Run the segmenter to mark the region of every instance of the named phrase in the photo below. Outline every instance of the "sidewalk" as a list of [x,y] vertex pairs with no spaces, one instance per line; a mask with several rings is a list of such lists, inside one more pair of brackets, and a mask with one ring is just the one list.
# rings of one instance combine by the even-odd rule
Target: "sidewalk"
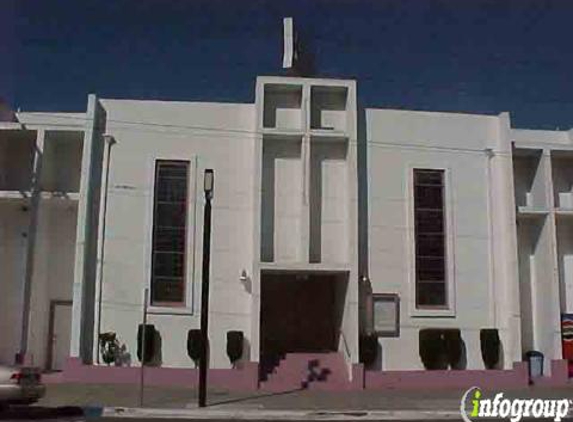
[[[458,390],[436,390],[427,391],[375,391],[371,390],[347,392],[327,392],[303,390],[281,393],[256,392],[252,393],[241,393],[213,390],[208,391],[208,410],[221,410],[316,411],[320,410],[337,411],[363,411],[372,410],[395,411],[459,411],[460,401],[464,391]],[[49,386],[46,396],[38,404],[42,406],[99,406],[109,408],[119,407],[125,408],[182,409],[192,410],[196,408],[197,392],[193,389],[184,388],[146,387],[142,407],[139,401],[139,390],[137,386],[129,385],[106,385],[60,384]],[[503,392],[506,397],[537,398],[573,398],[573,387],[553,389],[533,387],[528,389]]]
[[440,421],[459,420],[460,416],[460,411],[423,411],[417,410],[395,411],[391,410],[383,411],[349,411],[275,410],[223,409],[150,409],[136,408],[132,409],[114,408],[106,408],[102,415],[106,419],[116,420],[131,419],[140,421],[145,420],[159,421],[164,420],[173,421],[177,420],[198,421],[204,420],[209,421],[229,421],[234,420],[257,421],[269,421],[273,420],[294,422],[311,420],[322,421],[334,421],[365,420],[369,421],[392,420],[407,420],[411,421],[432,420]]

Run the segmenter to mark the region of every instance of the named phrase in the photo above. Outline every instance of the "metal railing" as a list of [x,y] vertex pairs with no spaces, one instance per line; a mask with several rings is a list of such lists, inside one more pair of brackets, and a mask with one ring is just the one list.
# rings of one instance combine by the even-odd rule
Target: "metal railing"
[[344,350],[348,359],[352,358],[351,357],[351,354],[350,349],[348,345],[347,340],[343,331],[341,330],[339,330],[343,343],[344,347]]

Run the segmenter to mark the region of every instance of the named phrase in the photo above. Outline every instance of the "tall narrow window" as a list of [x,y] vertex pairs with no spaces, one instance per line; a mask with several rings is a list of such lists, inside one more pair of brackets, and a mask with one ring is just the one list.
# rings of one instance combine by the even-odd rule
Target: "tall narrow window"
[[186,244],[188,196],[189,163],[185,161],[173,161],[157,160],[155,170],[154,207],[153,224],[151,287],[151,304],[156,305],[181,305],[185,303]]
[[446,244],[444,198],[444,170],[414,169],[415,254],[416,258],[415,266],[416,286],[416,307],[421,308],[447,308]]

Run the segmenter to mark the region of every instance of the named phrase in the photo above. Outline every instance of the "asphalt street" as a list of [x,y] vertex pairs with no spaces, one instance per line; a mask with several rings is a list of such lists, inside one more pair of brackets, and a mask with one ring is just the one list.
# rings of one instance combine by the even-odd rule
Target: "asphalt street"
[[[230,417],[218,419],[212,418],[194,418],[176,417],[172,418],[124,417],[86,417],[78,407],[61,407],[57,408],[35,407],[13,407],[6,411],[0,412],[0,421],[7,421],[79,422],[89,422],[93,421],[110,422],[183,422],[187,421],[218,422],[243,421],[247,420],[250,422],[276,422],[276,419],[264,418],[259,419],[253,418],[244,419],[244,416]],[[360,421],[362,417],[369,422],[374,420],[371,418],[366,418],[367,412],[348,412],[346,419],[344,414],[339,414],[334,418],[330,418],[326,415],[316,415],[312,418],[288,419],[288,422],[308,422],[309,420],[325,422],[328,421]],[[426,417],[418,419],[406,419],[410,422],[443,422],[462,421],[461,417],[459,418],[452,417],[444,419],[435,419]],[[535,421],[539,422],[552,419],[538,419],[528,418],[521,421],[526,422]],[[488,417],[487,422],[503,421],[505,422],[509,419],[489,419]],[[380,419],[381,421],[398,420],[387,418]]]
[[[133,422],[137,421],[146,422],[169,422],[200,421],[197,419],[182,419],[178,418],[168,419],[131,419],[127,420],[124,418],[104,418],[100,421],[111,422]],[[406,422],[443,422],[462,421],[461,417],[458,419],[430,419],[408,420]],[[227,422],[241,420],[245,419],[209,419],[208,422]],[[522,422],[530,422],[534,421],[539,422],[548,421],[552,421],[552,419],[522,419]],[[510,419],[486,419],[487,422],[494,422],[501,421],[506,422]],[[249,419],[249,422],[275,422],[268,419],[255,420]],[[309,419],[291,420],[287,422],[309,422]],[[350,419],[353,421],[359,421],[359,419]],[[325,422],[329,419],[320,419]],[[388,421],[390,419],[381,419],[384,421]],[[373,422],[370,418],[368,421]],[[340,421],[340,419],[336,419],[336,421]],[[401,421],[405,421],[402,418]]]
[[84,413],[81,408],[74,406],[51,407],[31,406],[11,406],[10,408],[0,411],[0,421],[21,420],[40,420],[45,421],[56,420],[79,421],[85,420]]

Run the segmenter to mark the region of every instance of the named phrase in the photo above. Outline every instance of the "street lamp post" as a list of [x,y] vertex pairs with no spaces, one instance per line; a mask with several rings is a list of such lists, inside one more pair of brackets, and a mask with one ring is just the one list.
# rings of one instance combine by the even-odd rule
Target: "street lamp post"
[[211,220],[212,209],[211,211],[211,200],[213,196],[214,178],[214,173],[212,169],[206,169],[204,175],[204,193],[205,197],[204,216],[203,239],[202,289],[201,290],[201,350],[199,368],[199,384],[198,407],[206,407],[207,359],[208,361],[208,317],[209,293],[210,246]]

